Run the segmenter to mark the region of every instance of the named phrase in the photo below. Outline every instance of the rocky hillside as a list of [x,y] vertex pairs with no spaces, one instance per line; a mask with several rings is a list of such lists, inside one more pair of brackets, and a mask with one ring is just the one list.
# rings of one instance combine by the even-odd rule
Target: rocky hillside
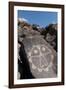
[[[56,60],[57,56],[56,58],[57,46],[57,24],[51,24],[45,27],[40,27],[39,25],[35,24],[32,25],[25,21],[20,19],[18,19],[18,71],[20,75],[18,76],[18,80],[19,78],[22,79],[26,79],[37,78],[44,77],[42,78],[46,77],[44,78],[51,77],[56,77],[57,71],[57,58]],[[53,64],[49,70],[48,68],[48,72],[46,69],[46,72],[42,70],[41,67],[42,67],[44,68],[47,67],[48,66],[51,61]],[[38,55],[38,58],[36,58],[36,55]],[[49,54],[46,55],[45,53],[49,53]],[[34,68],[38,67],[37,70]],[[28,57],[27,59],[27,57],[29,53],[29,57]],[[38,76],[37,73],[37,72],[39,72]],[[30,64],[29,61],[30,60],[31,63]],[[34,47],[31,46],[34,45]],[[51,51],[53,53],[50,53]],[[52,58],[49,57],[52,56]],[[32,56],[33,58],[30,57]],[[36,61],[34,62],[31,61]],[[46,67],[44,67],[42,66],[45,66]],[[33,75],[32,73],[33,70]],[[28,61],[28,58],[29,58],[29,59]],[[34,64],[33,65],[33,66],[31,65]],[[40,68],[40,64],[41,66]],[[29,67],[31,66],[33,67]],[[44,55],[45,54],[45,57]],[[41,63],[40,62],[41,60]],[[53,61],[55,62],[52,62]]]
[[44,27],[40,27],[39,25],[35,24],[32,25],[25,21],[18,19],[18,41],[21,42],[22,42],[23,38],[27,36],[41,35],[42,35],[45,40],[57,51],[57,24],[49,24],[48,26]]

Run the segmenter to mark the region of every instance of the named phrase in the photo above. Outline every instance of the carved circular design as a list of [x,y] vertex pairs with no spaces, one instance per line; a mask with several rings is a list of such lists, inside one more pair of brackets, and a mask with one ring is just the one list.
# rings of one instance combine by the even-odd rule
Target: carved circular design
[[29,61],[32,65],[32,69],[34,70],[37,69],[39,73],[40,72],[45,71],[47,72],[49,69],[49,67],[52,67],[52,61],[54,57],[51,52],[50,49],[49,50],[46,46],[42,45],[37,45],[33,46],[31,50],[30,51],[29,53],[28,51]]

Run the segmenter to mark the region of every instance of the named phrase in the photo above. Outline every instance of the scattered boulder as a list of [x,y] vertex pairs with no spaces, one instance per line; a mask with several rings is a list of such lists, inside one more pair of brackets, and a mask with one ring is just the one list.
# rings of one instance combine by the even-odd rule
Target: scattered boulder
[[57,51],[57,24],[51,24],[45,28],[46,29],[42,31],[41,34],[42,35],[44,35],[44,39]]

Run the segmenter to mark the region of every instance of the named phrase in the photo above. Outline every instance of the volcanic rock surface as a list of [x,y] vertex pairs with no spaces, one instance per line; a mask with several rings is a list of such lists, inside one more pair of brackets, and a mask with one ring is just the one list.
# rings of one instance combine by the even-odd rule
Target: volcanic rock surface
[[26,22],[22,21],[19,21],[18,19],[18,72],[21,74],[17,76],[19,77],[17,78],[21,79],[25,79],[40,78],[49,78],[56,77],[57,75],[57,24],[51,24],[44,28],[40,28],[39,26],[39,28],[35,25],[31,25]]

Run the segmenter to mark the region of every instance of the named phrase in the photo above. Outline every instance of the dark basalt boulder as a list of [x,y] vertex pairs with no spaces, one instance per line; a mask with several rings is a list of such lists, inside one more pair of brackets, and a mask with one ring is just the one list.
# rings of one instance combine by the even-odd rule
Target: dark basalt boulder
[[42,35],[43,35],[45,40],[57,51],[57,24],[51,24],[45,28],[46,29],[42,31],[41,34]]
[[[57,61],[56,56],[56,52],[43,38],[43,36],[39,35],[40,36],[36,35],[34,36],[30,35],[32,36],[28,36],[23,39],[20,49],[19,56],[20,54],[20,59],[22,63],[19,63],[19,66],[20,70],[19,68],[20,75],[21,77],[19,78],[24,79],[28,79],[31,78],[29,79],[34,78],[45,78],[56,77],[57,68],[56,67],[57,64],[56,59]],[[56,70],[53,69],[54,67],[55,69]],[[56,66],[55,64],[56,62]]]
[[[40,78],[56,77],[57,75],[57,54],[56,56],[57,52],[56,54],[57,50],[57,24],[51,24],[45,28],[41,28],[38,26],[34,25],[32,26],[26,22],[18,22],[18,71],[20,74],[20,78],[18,79],[25,79]],[[48,69],[47,70],[47,65],[48,67],[51,66],[50,64],[49,66],[49,64],[51,61],[52,63],[52,65],[53,66]],[[46,50],[45,52],[43,51]],[[49,51],[49,55],[48,53]],[[38,55],[38,59],[37,57]],[[53,57],[53,61],[52,59]]]

